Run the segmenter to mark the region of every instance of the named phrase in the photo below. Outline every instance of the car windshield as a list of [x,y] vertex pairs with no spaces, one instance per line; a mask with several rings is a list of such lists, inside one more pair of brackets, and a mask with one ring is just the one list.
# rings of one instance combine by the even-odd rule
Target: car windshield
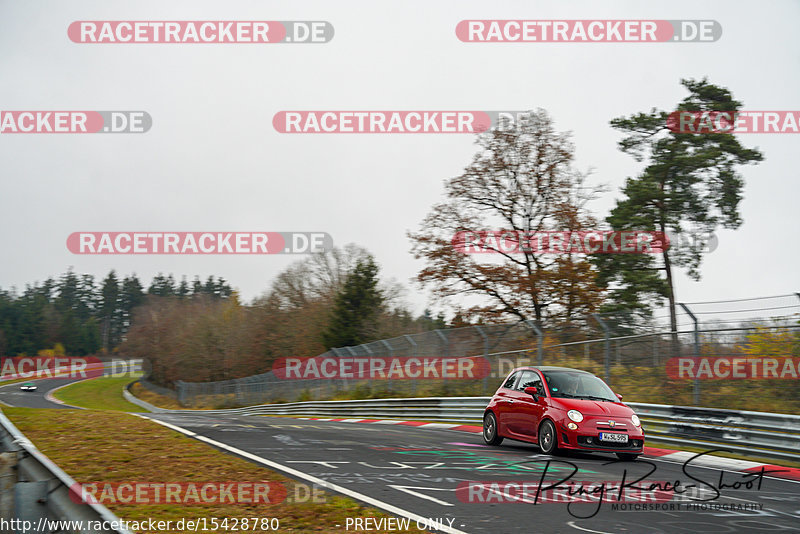
[[618,402],[617,398],[611,389],[601,380],[597,377],[587,373],[571,371],[550,371],[544,373],[545,379],[547,383],[552,397],[573,398],[580,398],[603,401]]

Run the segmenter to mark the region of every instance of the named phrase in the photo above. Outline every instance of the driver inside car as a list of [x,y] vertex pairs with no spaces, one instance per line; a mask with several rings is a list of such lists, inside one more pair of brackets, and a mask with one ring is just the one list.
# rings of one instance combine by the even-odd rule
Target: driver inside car
[[578,378],[569,378],[563,388],[563,393],[573,396],[577,396],[579,388]]

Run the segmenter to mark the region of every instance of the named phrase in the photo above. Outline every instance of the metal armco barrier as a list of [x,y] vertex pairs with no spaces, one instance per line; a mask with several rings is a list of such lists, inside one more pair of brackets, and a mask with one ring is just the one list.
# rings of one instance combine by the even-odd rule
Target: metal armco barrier
[[77,503],[70,498],[69,490],[76,482],[34,446],[11,422],[4,414],[0,413],[0,443],[3,453],[3,457],[12,467],[3,473],[7,475],[15,471],[16,481],[12,484],[3,483],[0,498],[0,509],[4,511],[1,517],[28,520],[35,524],[40,520],[83,521],[84,526],[98,526],[106,528],[75,530],[81,533],[114,532],[121,534],[132,534],[128,529],[110,529],[112,524],[120,525],[120,519],[101,504]]
[[[637,403],[625,403],[635,410],[642,420],[647,436],[662,442],[726,450],[747,455],[800,461],[800,416],[768,413]],[[384,419],[411,419],[436,422],[460,423],[481,425],[484,410],[491,397],[437,397],[433,398],[409,398],[362,400],[317,401],[259,405],[241,408],[218,410],[157,410],[175,413],[189,413],[247,415],[288,415],[318,417]]]

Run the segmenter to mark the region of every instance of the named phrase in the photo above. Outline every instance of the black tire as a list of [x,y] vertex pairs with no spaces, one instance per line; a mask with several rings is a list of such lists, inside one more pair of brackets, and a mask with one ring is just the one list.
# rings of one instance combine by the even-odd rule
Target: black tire
[[538,441],[542,454],[554,455],[558,454],[557,435],[554,424],[549,420],[545,420],[539,427],[538,436]]
[[491,445],[498,445],[502,443],[504,439],[503,437],[499,436],[497,422],[495,415],[491,412],[487,412],[484,417],[483,422],[483,438],[486,444]]
[[616,453],[616,454],[620,460],[625,461],[635,461],[640,455],[641,454],[627,453]]

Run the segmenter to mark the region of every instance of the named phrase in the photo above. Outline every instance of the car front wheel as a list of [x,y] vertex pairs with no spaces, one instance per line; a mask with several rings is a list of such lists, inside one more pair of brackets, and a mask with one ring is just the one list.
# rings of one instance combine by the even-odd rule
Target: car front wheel
[[497,421],[495,416],[492,412],[488,412],[484,417],[483,424],[483,438],[486,444],[491,445],[497,445],[501,444],[504,438],[498,435]]
[[539,428],[538,437],[539,446],[543,454],[553,455],[557,453],[557,440],[555,427],[551,421],[545,420]]

